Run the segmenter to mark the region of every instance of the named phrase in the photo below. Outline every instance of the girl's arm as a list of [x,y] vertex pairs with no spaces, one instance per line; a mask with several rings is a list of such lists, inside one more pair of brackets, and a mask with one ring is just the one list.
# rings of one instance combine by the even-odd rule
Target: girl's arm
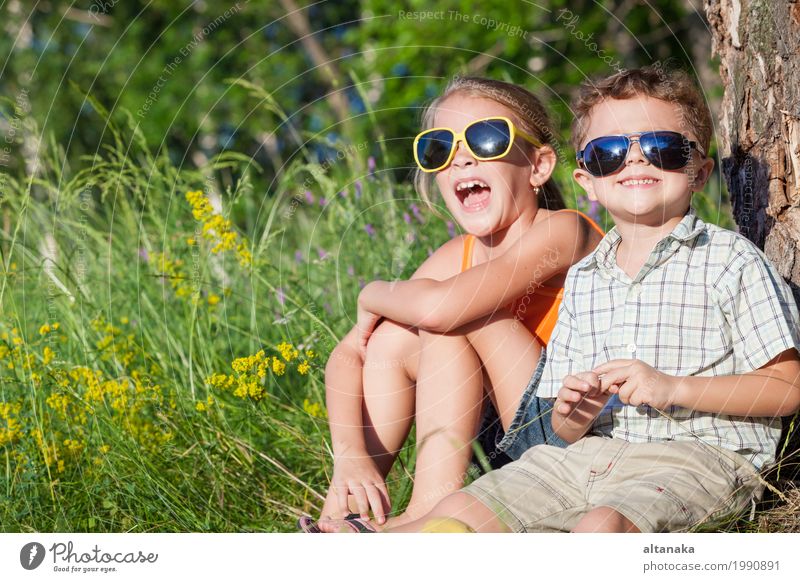
[[404,324],[435,332],[446,332],[487,315],[538,287],[553,276],[568,269],[575,262],[587,254],[593,247],[588,225],[585,220],[575,213],[557,213],[536,224],[502,255],[443,280],[424,278],[395,282],[375,281],[365,287],[358,298],[361,311],[380,315]]

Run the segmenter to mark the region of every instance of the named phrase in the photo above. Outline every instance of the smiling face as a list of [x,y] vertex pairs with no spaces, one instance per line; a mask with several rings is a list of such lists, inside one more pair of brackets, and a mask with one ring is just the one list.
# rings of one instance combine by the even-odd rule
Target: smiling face
[[[692,160],[685,168],[670,171],[660,169],[649,162],[644,156],[638,144],[634,143],[630,148],[625,162],[619,171],[602,177],[593,176],[583,169],[576,169],[573,174],[576,180],[586,191],[590,200],[596,200],[607,209],[616,222],[659,226],[674,218],[683,216],[688,208],[692,192],[703,187],[713,167],[713,160],[704,157],[694,150]],[[637,97],[622,100],[610,99],[602,102],[592,109],[586,136],[580,146],[582,148],[590,141],[599,137],[651,131],[675,131],[692,140],[698,140],[691,128],[687,127],[678,104],[643,96]]]
[[[532,186],[541,186],[549,177],[555,162],[555,153],[548,147],[534,149],[518,136],[508,155],[498,160],[484,161],[476,159],[462,142],[457,143],[457,149],[449,166],[436,173],[436,182],[447,206],[453,216],[466,231],[477,236],[486,236],[506,229],[522,216],[529,216],[532,221],[538,209],[537,201]],[[514,120],[516,116],[510,109],[490,99],[456,93],[443,101],[436,109],[433,127],[447,127],[458,133],[475,120],[496,116],[504,116]]]

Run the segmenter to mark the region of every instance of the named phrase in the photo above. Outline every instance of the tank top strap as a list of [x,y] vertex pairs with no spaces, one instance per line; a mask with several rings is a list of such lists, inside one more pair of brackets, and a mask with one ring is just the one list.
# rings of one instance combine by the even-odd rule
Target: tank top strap
[[475,241],[475,236],[470,234],[466,234],[464,238],[463,245],[462,262],[461,267],[461,272],[465,271],[472,266],[472,257],[473,249]]
[[590,217],[584,213],[578,210],[572,209],[563,209],[555,212],[572,212],[577,214],[589,223],[590,226],[602,236],[606,236],[606,232]]

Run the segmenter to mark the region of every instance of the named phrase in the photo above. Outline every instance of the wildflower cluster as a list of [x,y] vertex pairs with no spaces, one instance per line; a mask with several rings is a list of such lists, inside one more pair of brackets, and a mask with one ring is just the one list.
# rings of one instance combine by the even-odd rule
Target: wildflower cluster
[[[231,221],[224,218],[219,214],[215,212],[208,198],[200,191],[188,191],[185,197],[192,207],[192,213],[195,219],[202,223],[202,237],[214,246],[211,247],[211,253],[218,254],[233,250],[241,266],[246,267],[252,265],[252,256],[248,248],[248,243],[246,239],[239,240],[239,236],[233,229]],[[189,239],[189,244],[196,244],[195,239]]]
[[[178,259],[171,259],[164,253],[153,253],[152,258],[153,264],[159,275],[169,282],[171,287],[175,292],[175,296],[180,299],[184,299],[189,301],[195,305],[200,305],[203,301],[203,297],[199,288],[193,283],[186,271],[184,260]],[[220,302],[221,298],[218,294],[211,292],[204,298],[209,307],[214,308]]]
[[[114,426],[118,435],[131,437],[139,450],[155,453],[163,452],[163,446],[174,437],[157,419],[161,410],[175,407],[174,399],[167,397],[155,376],[160,373],[158,366],[148,361],[144,347],[137,344],[133,335],[99,317],[91,321],[90,327],[97,333],[98,364],[115,368],[114,374],[90,365],[74,365],[60,359],[57,353],[68,337],[59,333],[60,323],[44,323],[28,342],[16,327],[0,334],[0,451],[4,450],[12,471],[30,470],[52,476],[102,463],[110,448],[98,426]],[[130,322],[123,317],[120,323],[124,328]]]
[[311,366],[310,361],[316,356],[312,350],[307,350],[301,355],[301,351],[285,341],[274,347],[278,355],[268,356],[263,349],[254,354],[234,359],[231,365],[234,374],[225,374],[217,373],[213,374],[206,379],[207,384],[218,390],[232,393],[236,398],[247,399],[258,402],[267,396],[266,388],[268,377],[282,377],[292,366],[298,375],[305,376],[310,370]]

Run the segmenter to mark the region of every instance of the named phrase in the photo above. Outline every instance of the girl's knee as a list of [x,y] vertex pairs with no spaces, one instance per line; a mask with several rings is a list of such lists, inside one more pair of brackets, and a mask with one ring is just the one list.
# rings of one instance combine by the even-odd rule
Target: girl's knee
[[416,332],[411,328],[389,320],[384,320],[374,330],[367,344],[366,357],[367,363],[388,363],[395,362],[400,366],[404,365],[405,361],[409,356],[418,340]]

